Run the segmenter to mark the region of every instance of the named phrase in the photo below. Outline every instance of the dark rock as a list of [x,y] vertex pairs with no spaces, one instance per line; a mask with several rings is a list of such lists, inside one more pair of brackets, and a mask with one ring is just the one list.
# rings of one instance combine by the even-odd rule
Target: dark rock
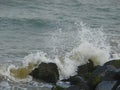
[[69,87],[65,90],[90,90],[88,89],[83,86],[82,86],[73,85]]
[[[111,80],[120,80],[120,69],[118,69],[111,65],[101,66],[101,68],[103,68],[103,69],[99,70],[100,68],[99,69],[97,68],[96,71],[98,71],[99,73],[97,73],[101,79],[106,81],[111,81]],[[100,71],[100,72],[99,72]]]
[[117,90],[115,89],[116,87],[117,81],[102,81],[102,82],[98,84],[95,90]]
[[99,66],[94,70],[92,74],[95,76],[97,76],[101,78],[101,80],[108,80],[106,81],[110,80],[108,81],[113,80],[117,80],[118,78],[118,74],[116,73],[118,73],[116,68],[114,66],[110,65],[105,65],[107,66]]
[[89,72],[92,72],[94,69],[94,65],[92,61],[90,60],[88,61],[90,62],[84,65],[78,66],[77,74],[81,76],[85,76],[83,75]]
[[70,77],[69,81],[72,85],[76,85],[80,87],[80,88],[85,90],[89,90],[89,87],[86,82],[82,77],[78,76],[73,76],[75,77]]
[[120,60],[112,60],[107,62],[103,65],[106,66],[107,65],[111,65],[117,68],[120,68]]
[[116,90],[120,90],[120,85],[118,85],[116,89]]
[[66,88],[58,86],[56,86],[51,90],[90,90],[83,87],[85,86],[83,86],[71,85],[70,87]]
[[91,90],[94,90],[97,85],[102,81],[105,80],[110,80],[108,81],[113,80],[115,80],[114,76],[115,78],[116,75],[116,68],[115,68],[111,66],[96,66],[94,70],[92,71],[94,72],[90,72],[86,74],[83,75],[85,76],[81,76],[87,81],[87,83],[89,86]]
[[[80,88],[84,90],[89,90],[89,87],[86,82],[82,77],[78,76],[72,76],[74,77],[70,77],[69,79],[63,81],[67,81],[71,83],[71,85],[75,86],[76,87],[78,88],[79,87]],[[71,90],[73,89],[68,88]],[[77,86],[78,86],[78,87],[77,87]]]
[[101,66],[97,66],[95,70],[92,72],[90,72],[86,74],[83,75],[85,76],[81,76],[87,81],[87,85],[89,85],[90,89],[90,90],[94,90],[97,85],[102,81],[101,76],[105,71],[106,67]]
[[57,89],[54,90],[59,90],[58,88],[60,88],[60,90],[85,90],[90,90],[89,87],[86,82],[82,77],[78,76],[73,76],[68,79],[64,80],[61,81],[67,82],[65,81],[70,82],[71,86],[70,86],[66,88],[62,89],[64,87],[59,87],[61,86],[58,87],[57,85]]
[[88,63],[84,65],[78,66],[77,75],[69,78],[68,81],[70,81],[72,85],[79,85],[80,87],[82,81],[82,85],[86,87],[88,88],[85,90],[88,90],[90,86],[90,89],[92,89],[101,81],[100,78],[99,76],[98,78],[99,73],[97,76],[93,74],[93,72],[97,67],[96,68],[91,60],[90,59]]
[[111,65],[97,66],[95,68],[93,64],[90,60],[90,63],[80,66],[79,65],[78,72],[78,76],[81,76],[86,81],[88,86],[89,86],[90,90],[94,90],[97,85],[102,81],[105,80],[110,81],[113,80],[111,81],[119,79],[119,74],[116,73],[119,73],[115,71],[117,71],[116,67],[115,67]]
[[98,76],[93,75],[95,74],[89,74],[88,76],[87,85],[89,85],[90,90],[94,90],[97,85],[101,82],[101,78]]
[[73,85],[80,85],[82,83],[86,83],[86,82],[82,77],[78,76],[75,76],[71,77],[67,80]]
[[95,68],[93,63],[90,59],[88,63],[84,65],[78,66],[77,75],[83,77],[81,78],[85,78],[84,79],[88,84],[89,86],[89,80],[91,83],[92,73]]
[[56,83],[59,78],[59,74],[56,64],[52,63],[41,63],[38,67],[33,70],[30,74],[32,77],[38,80],[40,80],[50,83]]
[[97,66],[96,69],[91,73],[95,75],[93,76],[103,76],[107,68],[106,66]]
[[116,75],[113,77],[117,80],[120,80],[120,70],[119,68],[116,72]]
[[57,85],[53,87],[52,90],[67,90],[65,89],[67,88],[63,87]]

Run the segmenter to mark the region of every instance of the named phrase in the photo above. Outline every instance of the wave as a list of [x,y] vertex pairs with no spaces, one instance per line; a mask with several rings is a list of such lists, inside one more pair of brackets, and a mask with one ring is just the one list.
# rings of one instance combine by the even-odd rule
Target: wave
[[[48,63],[51,62],[56,63],[56,64],[58,67],[59,72],[60,76],[59,80],[68,78],[71,76],[76,75],[77,67],[81,65],[83,65],[89,62],[88,60],[90,59],[93,61],[94,65],[103,65],[103,64],[111,59],[110,54],[111,52],[109,44],[107,42],[107,37],[104,35],[103,30],[102,28],[95,29],[91,28],[86,25],[82,23],[75,23],[75,25],[77,28],[78,29],[74,32],[78,31],[77,32],[76,36],[74,36],[74,39],[77,39],[78,42],[78,38],[75,37],[79,37],[79,44],[73,47],[74,48],[70,50],[72,51],[68,51],[64,52],[64,55],[60,55],[56,54],[52,58],[48,55],[51,55],[42,51],[40,51],[36,53],[32,53],[27,56],[25,56],[24,60],[23,60],[21,65],[16,65],[12,64],[5,68],[4,65],[0,70],[0,74],[6,76],[10,79],[17,82],[28,82],[32,80],[32,77],[30,76],[29,75],[30,72],[42,62]],[[62,33],[62,30],[61,32],[60,32],[56,34]],[[55,31],[54,35],[56,33]],[[53,40],[56,41],[55,39]],[[55,38],[57,37],[53,37]],[[56,49],[58,48],[54,48]],[[57,50],[53,50],[55,51]]]
[[18,25],[22,26],[20,25],[24,26],[25,25],[37,27],[46,27],[50,26],[49,23],[50,25],[50,21],[41,19],[40,18],[30,17],[25,18],[19,17],[0,17],[1,23],[1,25],[4,25],[4,22],[7,26],[7,24],[10,25]]

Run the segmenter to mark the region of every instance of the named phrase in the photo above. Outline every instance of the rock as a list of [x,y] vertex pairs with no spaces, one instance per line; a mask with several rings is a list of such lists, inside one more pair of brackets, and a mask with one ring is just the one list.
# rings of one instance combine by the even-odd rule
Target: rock
[[73,76],[75,77],[71,77],[69,80],[69,82],[73,85],[75,85],[80,86],[78,87],[84,90],[89,90],[89,87],[86,82],[82,77],[78,76]]
[[114,80],[120,80],[120,69],[118,69],[111,65],[107,65],[105,66],[101,66],[96,69],[93,73],[94,74],[97,76],[98,76],[102,79],[101,80],[109,81]]
[[83,83],[84,85],[86,82],[82,77],[78,76],[74,76],[72,77],[71,77],[67,80],[73,85],[79,85]]
[[78,76],[73,76],[69,78],[70,79],[64,80],[62,81],[67,82],[65,81],[70,82],[71,85],[69,87],[65,88],[61,86],[62,87],[58,86],[56,87],[58,88],[53,90],[90,90],[89,87],[86,82],[82,77]]
[[114,66],[110,65],[105,65],[107,66],[100,66],[97,68],[96,69],[93,73],[94,73],[94,75],[98,76],[102,79],[100,80],[117,80],[115,78],[117,74],[116,71],[117,70]]
[[107,62],[103,65],[106,66],[107,65],[111,65],[117,68],[120,68],[120,60],[112,60]]
[[78,66],[77,74],[81,76],[85,76],[83,75],[89,72],[92,72],[94,69],[94,65],[92,61],[90,60],[88,61],[90,62],[84,65]]
[[[72,76],[72,77],[70,77],[69,79],[65,80],[64,81],[70,82],[71,84],[72,85],[78,88],[79,87],[80,89],[83,89],[83,90],[89,90],[89,86],[87,85],[86,81],[81,77],[80,76]],[[72,90],[71,88],[70,90]],[[78,86],[78,87],[77,86]]]
[[104,75],[105,72],[107,68],[106,66],[97,66],[96,69],[91,73],[95,75],[93,76],[100,76]]
[[67,90],[65,89],[67,88],[63,87],[57,85],[53,87],[52,90]]
[[85,81],[89,82],[89,80],[92,76],[92,73],[95,68],[93,63],[90,59],[88,63],[84,65],[78,66],[77,75],[78,76],[82,77],[82,79],[83,77]]
[[116,90],[116,87],[117,81],[102,81],[102,82],[98,84],[95,90]]
[[116,90],[120,90],[120,85],[118,85],[116,89]]
[[40,80],[50,83],[56,83],[59,78],[59,74],[58,69],[56,64],[52,63],[42,63],[40,64],[39,65],[39,66],[33,70],[30,74],[32,77],[38,80]]
[[101,76],[105,71],[106,67],[104,66],[105,67],[101,66],[96,66],[95,70],[94,70],[91,72],[84,74],[84,76],[82,76],[85,80],[87,83],[88,86],[89,84],[90,90],[94,90],[97,85],[102,81]]
[[91,90],[94,90],[97,85],[103,80],[115,80],[115,78],[114,78],[116,74],[116,68],[115,68],[111,66],[96,66],[94,70],[93,71],[86,74],[83,75],[85,76],[81,76],[87,81],[87,83],[89,86]]
[[94,90],[97,85],[101,82],[101,78],[98,76],[93,75],[95,74],[88,74],[87,85],[89,86],[90,90]]
[[119,68],[116,72],[116,75],[113,77],[117,80],[120,80],[120,70]]
[[66,88],[58,86],[56,86],[51,90],[90,90],[83,87],[83,86],[71,85],[70,87]]
[[103,66],[97,66],[95,67],[92,62],[91,60],[90,62],[84,65],[78,67],[78,76],[80,76],[86,81],[88,86],[89,86],[90,90],[94,90],[97,85],[102,81],[104,80],[111,81],[116,80],[120,78],[119,76],[120,76],[118,73],[119,73],[119,71],[117,72],[116,73],[117,69],[117,68],[111,65],[107,65],[107,64]]
[[73,85],[69,87],[65,90],[90,90],[86,88],[83,87],[85,86],[81,86]]

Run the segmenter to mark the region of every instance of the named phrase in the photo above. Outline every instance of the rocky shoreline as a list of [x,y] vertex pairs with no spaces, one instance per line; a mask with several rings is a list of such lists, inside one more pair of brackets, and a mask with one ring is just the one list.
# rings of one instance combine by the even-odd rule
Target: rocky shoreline
[[53,88],[50,89],[53,90],[120,90],[120,60],[112,60],[107,62],[102,66],[94,66],[93,62],[90,59],[88,63],[84,65],[78,66],[77,73],[77,75],[73,76],[71,76],[71,77],[67,79],[61,80],[63,82],[70,82],[70,86],[68,87],[63,87],[59,85],[56,84],[59,79],[59,74],[57,65],[54,63],[43,63],[39,64],[39,66],[33,70],[30,74],[35,80],[39,80],[44,82],[51,83],[53,84]]

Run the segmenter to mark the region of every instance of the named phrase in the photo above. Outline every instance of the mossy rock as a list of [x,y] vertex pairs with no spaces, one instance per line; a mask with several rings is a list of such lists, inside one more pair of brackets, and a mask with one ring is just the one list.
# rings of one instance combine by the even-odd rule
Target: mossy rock
[[95,74],[89,74],[88,76],[87,83],[90,88],[90,90],[94,90],[97,85],[102,81],[100,77],[98,76],[93,75]]
[[89,89],[84,87],[84,86],[72,85],[70,87],[64,88],[59,86],[55,86],[52,90],[91,90]]
[[67,89],[60,86],[56,85],[57,86],[54,86],[53,90],[65,90]]
[[30,73],[31,76],[36,79],[39,80],[50,83],[56,83],[59,78],[59,74],[57,66],[55,63],[42,63]]
[[[65,81],[70,82],[71,86],[68,88],[66,89],[69,90],[69,89],[72,90],[73,87],[77,89],[78,87],[79,89],[80,90],[89,90],[89,86],[88,86],[86,81],[84,80],[85,79],[80,76],[72,76],[68,79],[66,80],[62,80]],[[75,89],[74,88],[74,90],[75,90]]]
[[106,62],[104,65],[104,66],[111,65],[117,68],[117,69],[120,68],[120,60],[113,60]]
[[94,66],[93,62],[90,60],[88,60],[90,61],[86,64],[79,66],[78,67],[77,73],[80,77],[81,76],[85,74],[93,71],[95,67]]

